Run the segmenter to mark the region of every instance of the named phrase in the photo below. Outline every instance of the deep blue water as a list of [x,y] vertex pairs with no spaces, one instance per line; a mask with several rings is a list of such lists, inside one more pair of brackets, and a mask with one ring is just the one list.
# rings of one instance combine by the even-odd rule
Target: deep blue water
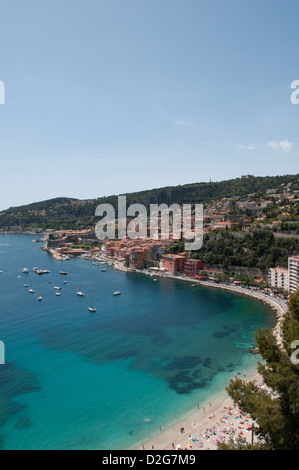
[[[0,338],[6,345],[6,365],[0,365],[0,446],[4,449],[125,449],[141,441],[204,401],[225,386],[230,378],[238,372],[255,366],[258,358],[247,351],[254,346],[254,332],[261,327],[272,327],[274,319],[272,312],[260,303],[245,297],[210,288],[193,287],[188,283],[160,278],[156,283],[149,276],[115,271],[112,267],[93,266],[90,261],[75,259],[63,263],[63,267],[69,274],[65,277],[60,275],[61,264],[41,250],[41,244],[32,243],[33,236],[0,235],[0,311]],[[51,270],[50,274],[39,276],[31,270],[35,267]],[[53,286],[62,286],[61,296],[57,297]],[[26,281],[36,293],[31,295],[24,286]],[[81,288],[87,296],[81,299],[75,294]],[[98,311],[92,314],[88,309],[92,302]],[[123,292],[118,298],[112,295],[117,288]],[[21,273],[25,266],[30,270],[29,276]],[[43,298],[42,303],[36,300],[40,294]]]

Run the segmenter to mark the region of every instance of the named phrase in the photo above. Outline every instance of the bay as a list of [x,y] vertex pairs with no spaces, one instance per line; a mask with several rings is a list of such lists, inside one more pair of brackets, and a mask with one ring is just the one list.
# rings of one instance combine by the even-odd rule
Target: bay
[[[236,373],[255,368],[258,358],[247,351],[255,346],[253,333],[259,328],[273,327],[274,315],[269,308],[250,298],[211,288],[191,287],[190,283],[160,278],[155,283],[150,276],[116,271],[110,266],[95,266],[89,261],[74,258],[62,265],[68,276],[60,276],[61,264],[41,250],[41,244],[31,242],[37,236],[23,235],[0,235],[0,310],[0,338],[5,344],[6,365],[0,365],[0,444],[3,449],[127,449],[165,427],[223,388]],[[49,269],[51,273],[40,276],[32,271],[35,266],[41,269]],[[87,309],[93,302],[97,310],[94,314]],[[75,294],[79,289],[84,291],[86,297],[79,297]],[[36,293],[30,294],[23,283],[27,283]],[[55,286],[61,286],[61,296],[56,296]],[[116,284],[122,295],[115,297]],[[29,274],[22,274],[23,267],[29,268]],[[44,299],[39,303],[38,296]]]

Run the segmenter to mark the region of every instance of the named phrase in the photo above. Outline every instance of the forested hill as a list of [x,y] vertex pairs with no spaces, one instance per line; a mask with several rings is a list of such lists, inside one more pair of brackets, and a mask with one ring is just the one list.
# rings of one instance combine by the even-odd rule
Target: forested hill
[[[128,206],[134,203],[144,204],[148,209],[150,204],[159,203],[164,203],[169,205],[173,203],[182,204],[206,203],[236,196],[244,198],[253,193],[256,198],[265,196],[267,190],[274,189],[278,192],[282,192],[285,185],[292,183],[292,187],[299,189],[299,174],[270,177],[257,177],[239,178],[220,182],[198,183],[167,187],[126,194]],[[47,228],[60,229],[79,228],[93,226],[96,220],[94,216],[97,205],[104,203],[112,204],[117,210],[117,195],[88,200],[82,200],[62,197],[13,208],[0,212],[0,230],[11,229],[15,227],[22,227],[23,229],[38,228],[46,229]]]

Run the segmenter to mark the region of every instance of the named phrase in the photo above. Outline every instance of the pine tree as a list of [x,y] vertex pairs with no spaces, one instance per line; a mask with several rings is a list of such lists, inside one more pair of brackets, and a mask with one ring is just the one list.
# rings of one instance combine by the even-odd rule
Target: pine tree
[[262,389],[254,381],[246,382],[239,379],[232,380],[227,388],[229,394],[244,413],[249,414],[257,424],[255,431],[258,441],[254,446],[246,444],[245,440],[239,439],[236,444],[232,441],[225,444],[219,444],[220,449],[238,449],[283,450],[299,450],[299,364],[290,358],[294,352],[292,345],[293,341],[299,340],[299,289],[290,298],[288,305],[288,311],[282,324],[283,348],[279,346],[272,332],[268,330],[259,330],[256,335],[257,344],[262,358],[258,365],[258,371],[263,378],[266,385],[271,391]]

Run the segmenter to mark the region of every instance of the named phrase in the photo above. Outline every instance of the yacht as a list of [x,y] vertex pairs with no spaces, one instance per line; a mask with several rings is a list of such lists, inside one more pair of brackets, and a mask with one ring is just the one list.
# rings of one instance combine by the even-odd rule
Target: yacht
[[92,312],[96,312],[96,308],[92,307],[89,307],[89,311]]
[[115,291],[113,295],[115,296],[120,295],[121,295],[121,292],[119,291]]
[[61,290],[61,287],[55,286],[54,285],[54,289],[59,290]]
[[56,291],[56,296],[61,296],[61,293],[57,292]]
[[29,284],[25,283],[24,286],[24,287],[28,288],[26,287],[29,287]]
[[38,298],[38,301],[42,301],[42,297],[40,295]]
[[31,293],[32,293],[36,292],[32,289],[29,289],[30,294]]
[[22,272],[25,273],[29,273],[29,270],[26,268],[24,268]]
[[80,291],[78,291],[77,294],[78,296],[82,296],[82,297],[86,295],[82,292]]

